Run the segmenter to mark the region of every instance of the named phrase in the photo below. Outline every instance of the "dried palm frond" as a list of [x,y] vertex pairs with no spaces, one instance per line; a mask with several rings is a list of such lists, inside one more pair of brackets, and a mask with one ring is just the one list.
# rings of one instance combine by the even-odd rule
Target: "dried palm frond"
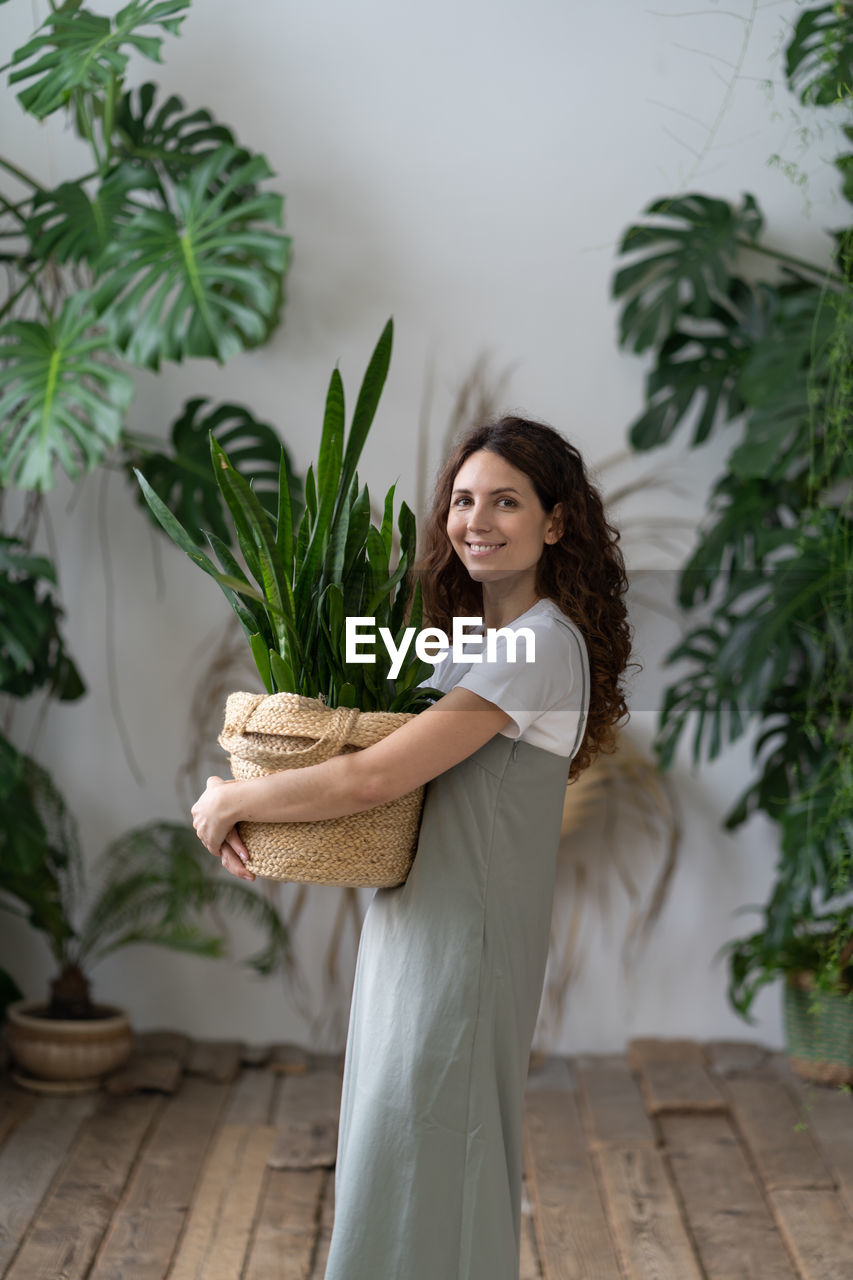
[[622,966],[626,975],[664,906],[676,865],[682,828],[670,782],[622,730],[615,753],[598,756],[591,766],[567,787],[558,856],[550,948],[542,1003],[535,1042],[556,1040],[564,1016],[567,993],[583,969],[583,945],[593,917],[606,921],[614,910],[619,886],[632,908],[622,945]]

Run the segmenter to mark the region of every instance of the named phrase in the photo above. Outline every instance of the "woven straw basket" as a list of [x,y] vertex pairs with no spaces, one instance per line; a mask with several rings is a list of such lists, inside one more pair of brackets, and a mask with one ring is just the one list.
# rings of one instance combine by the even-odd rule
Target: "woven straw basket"
[[[240,822],[239,831],[250,857],[246,867],[257,875],[271,879],[343,886],[390,887],[404,883],[415,854],[425,787],[421,787],[393,801],[351,815],[318,821],[282,823]],[[239,691],[227,697],[224,729],[218,741],[228,753],[234,779],[258,778],[283,769],[300,768],[373,745],[413,717],[413,713],[367,712],[346,708],[330,708],[317,700],[286,692],[264,696]]]

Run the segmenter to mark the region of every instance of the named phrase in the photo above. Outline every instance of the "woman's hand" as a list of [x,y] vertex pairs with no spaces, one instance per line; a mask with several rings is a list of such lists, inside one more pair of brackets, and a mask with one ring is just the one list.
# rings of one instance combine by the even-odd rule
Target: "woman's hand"
[[209,852],[220,858],[224,868],[234,875],[250,881],[255,879],[254,874],[247,870],[245,865],[249,855],[238,834],[236,825],[227,805],[227,791],[229,783],[215,775],[207,779],[205,791],[192,807],[193,823],[197,835]]

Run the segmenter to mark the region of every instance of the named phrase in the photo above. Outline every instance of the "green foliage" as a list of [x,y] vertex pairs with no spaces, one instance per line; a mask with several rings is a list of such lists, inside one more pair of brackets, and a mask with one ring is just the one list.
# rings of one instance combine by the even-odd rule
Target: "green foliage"
[[124,414],[133,398],[133,384],[129,376],[109,362],[114,350],[101,332],[87,292],[81,291],[68,299],[58,317],[44,324],[34,321],[10,321],[0,329],[0,485],[45,491],[53,486],[56,459],[73,479],[96,465],[120,438]]
[[853,29],[847,4],[837,2],[806,10],[797,21],[792,38],[786,49],[786,76],[790,87],[799,91],[801,103],[827,107],[853,95]]
[[[776,886],[765,909],[763,931],[732,945],[729,997],[745,1018],[757,990],[817,946],[822,981],[840,983],[839,950],[829,953],[820,938],[829,905],[853,895],[853,648],[849,623],[853,601],[853,444],[849,430],[853,401],[853,228],[836,234],[836,270],[797,260],[758,241],[764,218],[751,195],[737,208],[695,193],[656,201],[646,210],[650,225],[631,227],[622,240],[622,252],[643,251],[643,257],[616,273],[612,292],[623,299],[621,345],[655,350],[644,410],[629,430],[635,449],[655,448],[692,425],[691,447],[737,422],[741,429],[710,495],[708,515],[679,581],[679,603],[699,615],[663,661],[680,664],[680,678],[665,691],[655,745],[662,768],[671,768],[678,746],[691,727],[693,763],[714,759],[748,730],[757,729],[753,755],[757,774],[724,818],[731,830],[759,809],[780,825],[780,849]],[[831,82],[848,105],[853,99],[848,72],[852,27],[836,5],[803,13],[788,48],[788,74],[809,82],[803,99],[826,104]],[[747,281],[737,270],[739,253],[756,249],[779,267],[773,279]],[[849,156],[838,162],[849,195]],[[835,923],[851,930],[846,906]]]
[[401,553],[392,569],[394,487],[386,494],[381,528],[372,525],[368,487],[360,488],[356,468],[376,410],[389,365],[393,332],[390,320],[374,351],[360,389],[348,437],[345,433],[344,389],[337,369],[333,372],[328,390],[317,466],[308,468],[304,511],[297,527],[293,517],[286,463],[282,454],[276,515],[271,514],[212,434],[210,444],[213,472],[230,515],[242,565],[217,534],[208,536],[217,563],[200,551],[192,536],[139,472],[140,486],[153,514],[176,544],[219,584],[243,626],[267,692],[283,691],[324,698],[329,705],[401,711],[421,710],[432,698],[416,685],[431,672],[430,665],[410,656],[396,680],[389,679],[390,659],[379,645],[376,665],[346,662],[344,618],[368,617],[389,630],[398,646],[407,625],[418,629],[423,621],[419,584],[411,591],[416,544],[415,517],[403,502],[397,520]]
[[66,105],[74,93],[108,91],[126,70],[129,54],[123,50],[123,45],[155,61],[160,61],[161,37],[141,34],[140,28],[158,26],[172,34],[177,34],[190,0],[133,0],[111,20],[79,7],[63,6],[50,14],[32,39],[13,54],[12,65],[18,68],[9,75],[10,84],[39,77],[17,96],[24,109],[41,119]]
[[96,305],[105,315],[120,346],[134,363],[156,369],[163,358],[179,362],[187,356],[212,356],[223,362],[239,351],[265,342],[278,320],[282,297],[281,278],[288,261],[289,240],[269,228],[282,222],[282,197],[256,189],[258,183],[273,173],[263,156],[252,156],[234,164],[239,152],[225,145],[210,154],[173,185],[168,208],[140,209],[112,240],[98,263],[100,280],[95,293]]
[[159,821],[134,829],[110,844],[95,867],[96,891],[86,905],[77,827],[58,790],[45,770],[0,740],[0,909],[23,917],[46,938],[59,973],[72,965],[88,971],[107,955],[131,944],[149,944],[210,957],[225,955],[226,938],[216,913],[223,911],[245,917],[257,927],[263,939],[260,949],[245,962],[259,974],[268,974],[290,961],[288,930],[273,905],[241,882],[215,874],[213,861],[199,843],[191,827]]
[[85,690],[80,674],[64,647],[59,627],[62,612],[53,595],[56,580],[54,567],[47,558],[30,554],[20,540],[0,535],[0,691],[21,698],[46,685],[59,700],[69,701],[80,697]]
[[725,945],[718,954],[729,956],[731,976],[730,996],[733,1006],[747,1021],[755,1023],[749,1011],[756,996],[761,989],[778,978],[797,973],[812,974],[816,989],[829,993],[843,993],[853,991],[853,962],[843,956],[843,949],[853,934],[853,911],[848,909],[822,914],[805,928],[801,923],[795,925],[787,935],[777,940],[766,930]]
[[[137,436],[128,440],[132,466],[138,467],[153,489],[198,545],[203,545],[205,529],[230,548],[231,537],[214,471],[210,464],[210,435],[214,437],[238,469],[251,477],[252,486],[261,504],[272,518],[277,516],[280,470],[283,464],[292,509],[302,510],[302,485],[293,471],[289,454],[272,427],[256,420],[248,409],[234,404],[223,404],[205,411],[209,403],[205,398],[194,398],[185,404],[181,415],[171,427],[169,454],[153,448]],[[149,510],[139,489],[138,500],[145,510]]]

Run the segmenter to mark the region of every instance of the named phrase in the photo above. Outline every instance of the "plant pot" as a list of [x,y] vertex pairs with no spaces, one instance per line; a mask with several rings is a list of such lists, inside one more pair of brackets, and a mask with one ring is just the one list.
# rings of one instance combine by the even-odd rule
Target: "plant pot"
[[[238,831],[250,856],[246,867],[258,876],[288,881],[355,887],[392,887],[403,883],[409,874],[417,844],[425,787],[420,787],[390,802],[351,815],[318,821],[278,823],[240,822]],[[283,769],[301,768],[374,744],[413,718],[413,713],[363,712],[353,708],[331,708],[317,700],[286,692],[265,696],[237,691],[227,697],[225,723],[219,742],[228,753],[234,779],[258,778]]]
[[785,1019],[789,1061],[794,1072],[803,1079],[820,1084],[837,1085],[853,1083],[853,993],[829,993],[815,989],[812,975],[807,973],[788,974],[785,986]]
[[16,1069],[12,1076],[19,1084],[38,1092],[80,1092],[98,1087],[104,1077],[114,1071],[129,1058],[133,1045],[133,1034],[129,1021],[122,1010],[113,1006],[95,1006],[98,1016],[92,1019],[60,1020],[47,1018],[47,1004],[31,1001],[16,1001],[7,1008],[6,1038]]

